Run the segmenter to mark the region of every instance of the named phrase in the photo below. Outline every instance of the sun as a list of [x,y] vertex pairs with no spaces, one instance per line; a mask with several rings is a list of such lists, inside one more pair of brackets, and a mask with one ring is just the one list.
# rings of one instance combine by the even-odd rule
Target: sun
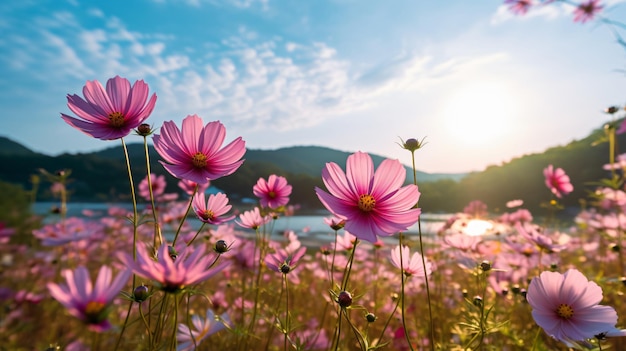
[[518,107],[514,95],[509,87],[499,82],[486,82],[476,81],[463,86],[454,91],[445,100],[442,112],[447,131],[454,135],[456,139],[466,144],[475,145],[486,144],[498,139],[511,130]]

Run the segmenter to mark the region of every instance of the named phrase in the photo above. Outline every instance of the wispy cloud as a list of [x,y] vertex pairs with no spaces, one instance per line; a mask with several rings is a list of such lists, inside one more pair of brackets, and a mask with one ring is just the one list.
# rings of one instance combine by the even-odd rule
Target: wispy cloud
[[[286,130],[304,128],[332,118],[371,107],[379,96],[423,88],[472,65],[489,64],[482,58],[464,58],[438,62],[433,57],[417,53],[405,53],[370,66],[357,68],[336,49],[324,42],[301,42],[287,41],[275,36],[268,38],[243,25],[233,35],[218,42],[197,43],[192,47],[180,47],[176,37],[168,33],[144,33],[131,30],[121,19],[106,15],[101,9],[89,8],[90,22],[68,12],[54,12],[34,19],[10,22],[11,34],[0,41],[0,49],[7,54],[0,58],[21,74],[42,77],[59,85],[73,85],[94,79],[104,80],[118,74],[133,79],[146,79],[159,98],[155,115],[161,119],[181,118],[188,114],[196,113],[211,119],[219,119],[246,129]],[[488,56],[488,60],[499,59],[494,56]]]

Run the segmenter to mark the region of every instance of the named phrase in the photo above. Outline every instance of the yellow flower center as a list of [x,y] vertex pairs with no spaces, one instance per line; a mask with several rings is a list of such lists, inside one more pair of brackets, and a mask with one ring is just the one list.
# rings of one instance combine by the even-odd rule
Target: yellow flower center
[[365,212],[369,212],[373,210],[375,206],[376,202],[376,201],[373,196],[372,196],[368,194],[364,194],[359,197],[358,208],[363,211]]
[[114,127],[118,128],[123,126],[125,122],[125,119],[123,114],[119,112],[114,112],[110,114],[109,113],[108,117],[110,121],[110,125]]
[[84,312],[88,320],[95,323],[99,322],[103,320],[103,316],[102,312],[104,311],[105,305],[104,303],[96,301],[89,301],[85,307]]
[[192,163],[195,168],[205,168],[207,165],[207,156],[202,153],[199,152],[195,154],[192,159]]
[[559,317],[563,319],[569,319],[573,317],[574,313],[574,311],[571,306],[570,306],[566,304],[561,304],[557,307],[556,312]]
[[215,216],[212,210],[207,210],[202,213],[202,218],[205,220],[212,220],[216,217]]
[[273,199],[274,198],[276,197],[276,193],[274,191],[270,191],[268,194],[269,197]]

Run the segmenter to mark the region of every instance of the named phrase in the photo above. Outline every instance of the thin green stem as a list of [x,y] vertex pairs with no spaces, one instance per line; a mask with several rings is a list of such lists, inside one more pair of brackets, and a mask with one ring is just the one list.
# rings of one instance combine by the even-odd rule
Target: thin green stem
[[[420,251],[421,257],[424,274],[424,279],[427,296],[428,308],[429,313],[430,335],[430,342],[431,350],[434,351],[435,347],[434,325],[432,309],[431,297],[429,285],[428,274],[426,264],[421,226],[421,218],[418,218],[418,228]],[[418,186],[417,185],[416,168],[415,156],[415,152],[413,149],[411,152],[412,166],[414,181],[414,185]]]
[[149,155],[148,145],[146,136],[143,136],[144,142],[144,147],[146,160],[147,178],[150,198],[152,209],[154,223],[154,227],[153,246],[155,251],[163,242],[163,240],[159,223],[158,218],[158,214],[153,192],[151,173],[151,169]]
[[189,200],[189,202],[187,208],[180,222],[176,232],[175,235],[174,239],[171,246],[175,246],[177,240],[181,231],[183,225],[185,221],[192,206],[193,200],[198,190],[198,186],[197,184]]
[[175,304],[174,312],[174,316],[173,333],[172,337],[170,341],[170,350],[176,350],[177,344],[177,337],[176,332],[177,334],[178,318],[178,314],[179,300],[177,296],[174,296],[174,306]]
[[287,351],[288,339],[288,333],[291,327],[290,323],[289,308],[289,295],[287,278],[286,274],[283,274],[283,280],[285,295],[285,320],[284,341],[284,350]]
[[[137,235],[138,221],[137,219],[138,215],[136,195],[135,190],[131,167],[130,160],[127,147],[125,142],[123,138],[120,138],[121,141],[125,157],[129,180],[132,201],[133,209],[133,216],[132,220],[133,228],[133,260],[136,260],[137,250],[136,251],[137,243]],[[133,292],[136,286],[136,276],[133,272],[133,283],[132,287]]]
[[113,350],[118,350],[118,348],[121,342],[123,334],[124,334],[129,318],[133,303],[133,301],[130,301],[129,305],[123,325],[119,335],[117,339],[115,349]]
[[390,322],[398,308],[401,300],[398,298],[394,307],[394,308],[390,314],[382,330],[378,339],[378,344],[380,344],[380,342],[384,337],[385,332]]
[[[150,327],[146,319],[141,306],[143,305],[140,303],[139,302],[138,309],[139,313],[142,320],[145,326],[148,333],[148,337],[149,349],[152,349],[152,343],[151,345],[152,339],[152,337]],[[151,312],[149,311],[148,311],[149,313]]]
[[408,330],[406,323],[405,312],[405,281],[406,277],[403,265],[404,261],[403,256],[403,234],[399,232],[399,245],[400,263],[401,285],[401,297],[400,295],[401,303],[401,315],[402,325],[404,333],[405,338],[410,349],[412,351],[414,350],[411,342]]
[[186,246],[190,246],[195,240],[202,231],[204,228],[206,224],[205,222],[202,222],[202,224],[198,231],[197,232],[194,236],[190,241],[186,243]]

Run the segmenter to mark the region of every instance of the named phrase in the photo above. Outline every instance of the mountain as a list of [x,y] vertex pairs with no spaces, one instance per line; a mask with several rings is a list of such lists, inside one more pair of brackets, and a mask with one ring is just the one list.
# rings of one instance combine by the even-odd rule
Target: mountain
[[8,138],[0,136],[0,154],[21,156],[28,155],[35,155],[35,152],[20,144]]
[[[270,150],[248,149],[244,157],[247,163],[262,164],[270,165],[287,173],[294,174],[302,174],[314,177],[319,177],[326,163],[331,162],[335,162],[344,168],[346,159],[352,153],[324,147],[316,146],[294,146]],[[465,176],[465,173],[428,173],[417,170],[417,177],[420,182],[426,182],[446,179],[459,180]],[[106,159],[117,160],[124,160],[122,146],[115,146],[91,153],[91,155]],[[127,145],[128,151],[130,155],[139,155],[144,153],[144,145],[135,143]],[[371,156],[375,165],[379,164],[386,158],[372,154]],[[150,145],[149,154],[151,159],[159,159],[158,153]],[[407,181],[412,181],[413,177],[412,168],[405,166],[407,174]]]
[[[32,174],[38,174],[40,168],[53,172],[63,169],[72,169],[70,189],[72,191],[71,198],[76,201],[128,201],[128,181],[122,145],[106,148],[97,152],[52,156],[36,153],[21,145],[5,137],[0,137],[0,145],[7,145],[0,154],[0,163],[13,165],[0,170],[0,180],[21,185],[25,188],[30,188],[29,180]],[[317,186],[322,187],[321,172],[327,162],[335,162],[344,167],[349,153],[328,148],[315,146],[299,146],[272,150],[248,150],[244,157],[246,161],[233,175],[216,180],[211,184],[226,192],[234,201],[253,196],[252,187],[260,177],[266,177],[273,173],[287,177],[294,189],[292,195],[294,202],[311,207],[319,206],[319,201],[312,190]],[[135,184],[145,177],[146,171],[144,148],[142,143],[127,144]],[[169,192],[178,192],[177,180],[170,176],[158,161],[160,158],[152,146],[149,146],[150,167],[153,173],[167,174]],[[418,171],[418,179],[422,182],[444,179],[459,180],[464,174],[431,174]],[[372,154],[373,162],[377,165],[385,158]],[[412,170],[406,166],[407,182],[412,181]],[[51,194],[45,189],[38,198],[50,198]]]

